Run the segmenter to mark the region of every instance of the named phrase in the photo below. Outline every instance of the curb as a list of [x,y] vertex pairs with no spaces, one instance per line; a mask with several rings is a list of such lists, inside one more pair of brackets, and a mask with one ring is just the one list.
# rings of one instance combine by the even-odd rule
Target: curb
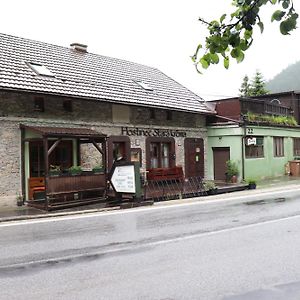
[[16,216],[6,217],[0,218],[0,224],[2,223],[15,221],[19,221],[36,219],[40,219],[58,217],[74,215],[86,214],[90,213],[105,212],[110,211],[117,210],[121,209],[118,207],[113,207],[109,208],[93,209],[67,212],[49,213],[33,215]]

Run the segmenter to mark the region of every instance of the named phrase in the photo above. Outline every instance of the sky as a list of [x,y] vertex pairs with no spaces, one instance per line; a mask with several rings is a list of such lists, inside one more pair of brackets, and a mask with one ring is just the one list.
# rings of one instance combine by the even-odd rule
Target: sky
[[[1,10],[0,27],[2,33],[41,41],[67,47],[74,41],[88,45],[88,51],[93,53],[127,60],[157,68],[206,100],[219,99],[238,95],[242,80],[246,73],[251,79],[257,70],[261,72],[266,80],[270,80],[284,68],[300,60],[300,29],[294,30],[291,36],[282,36],[279,31],[279,24],[269,22],[272,13],[276,8],[270,5],[263,10],[262,15],[265,26],[265,33],[255,32],[255,39],[252,47],[246,52],[246,56],[243,62],[239,64],[232,61],[230,68],[226,70],[221,64],[212,66],[201,75],[197,73],[191,59],[198,44],[204,43],[207,32],[205,28],[197,19],[201,17],[209,21],[218,18],[224,13],[231,13],[234,9],[230,4],[232,0],[153,0],[149,1],[135,0],[53,0],[49,1],[33,0],[9,0],[1,2]],[[299,1],[295,0],[294,8],[300,12]]]

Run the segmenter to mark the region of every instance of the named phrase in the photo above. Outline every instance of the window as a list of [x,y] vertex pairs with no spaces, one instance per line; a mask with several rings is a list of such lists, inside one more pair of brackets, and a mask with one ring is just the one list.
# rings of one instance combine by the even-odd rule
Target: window
[[[252,138],[247,138],[245,139],[246,143],[245,150],[245,154],[246,158],[260,158],[264,157],[264,138],[262,137],[250,137]],[[250,141],[252,142],[249,142]]]
[[147,83],[143,81],[138,80],[134,82],[137,84],[145,90],[149,91],[153,91],[153,90]]
[[141,148],[132,148],[130,149],[131,153],[131,162],[139,162],[141,168],[142,164],[142,152]]
[[[72,144],[72,140],[68,140],[64,141],[61,141],[52,152],[49,157],[49,165],[58,166],[63,170],[68,168],[72,166],[73,159]],[[43,141],[29,141],[30,173],[30,177],[39,177],[44,176],[45,172],[44,150]],[[54,141],[49,142],[49,149],[53,145]]]
[[150,143],[150,168],[169,168],[170,166],[170,150],[171,146],[170,143]]
[[29,149],[30,169],[30,177],[41,177],[45,175],[44,154],[43,142],[30,142],[29,145]]
[[41,97],[36,97],[34,100],[34,110],[37,111],[44,112],[44,99]]
[[273,139],[274,153],[274,157],[283,157],[284,155],[284,138],[282,137],[274,137]]
[[113,142],[113,161],[115,161],[119,159],[125,159],[126,155],[125,154],[125,142]]
[[55,75],[45,66],[41,64],[33,63],[27,63],[27,64],[36,74],[46,76],[54,77]]
[[173,118],[172,111],[167,111],[166,114],[166,119],[168,120],[172,120]]
[[63,102],[63,107],[64,111],[68,112],[72,112],[73,111],[72,102],[71,100],[66,100],[64,101]]
[[108,169],[110,170],[113,165],[113,163],[117,160],[123,159],[123,161],[130,161],[130,140],[128,136],[110,136],[108,139],[107,143],[108,151]]
[[300,138],[294,138],[293,140],[294,156],[300,156]]
[[150,111],[150,119],[155,119],[155,109],[151,108]]

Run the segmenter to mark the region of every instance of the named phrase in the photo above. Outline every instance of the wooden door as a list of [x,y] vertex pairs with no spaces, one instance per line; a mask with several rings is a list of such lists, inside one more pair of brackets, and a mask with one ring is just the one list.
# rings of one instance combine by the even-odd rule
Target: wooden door
[[199,176],[204,177],[204,146],[203,139],[197,138],[186,138],[184,143],[185,157],[185,177],[197,177]]
[[226,160],[227,162],[230,158],[230,148],[228,147],[215,147],[217,148],[213,148],[213,152],[214,172],[214,180],[220,180],[225,181],[226,179]]

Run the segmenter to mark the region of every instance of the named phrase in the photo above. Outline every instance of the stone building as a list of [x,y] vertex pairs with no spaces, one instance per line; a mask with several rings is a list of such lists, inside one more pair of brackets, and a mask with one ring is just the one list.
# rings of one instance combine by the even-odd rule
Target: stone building
[[[202,99],[157,69],[130,62],[89,53],[85,45],[73,44],[68,48],[12,36],[0,34],[0,177],[0,205],[15,205],[15,196],[20,192],[28,201],[32,196],[30,180],[36,178],[43,178],[48,172],[45,168],[45,134],[49,136],[48,153],[48,167],[59,165],[60,169],[66,169],[80,164],[86,171],[97,165],[103,165],[102,157],[96,148],[84,143],[85,138],[98,134],[105,139],[107,158],[104,165],[109,169],[116,158],[121,156],[127,160],[140,160],[142,170],[157,168],[168,168],[181,165],[186,176],[205,175],[207,168],[205,162],[207,139],[205,122],[206,116],[214,113]],[[49,132],[64,133],[64,137],[55,142]]]

